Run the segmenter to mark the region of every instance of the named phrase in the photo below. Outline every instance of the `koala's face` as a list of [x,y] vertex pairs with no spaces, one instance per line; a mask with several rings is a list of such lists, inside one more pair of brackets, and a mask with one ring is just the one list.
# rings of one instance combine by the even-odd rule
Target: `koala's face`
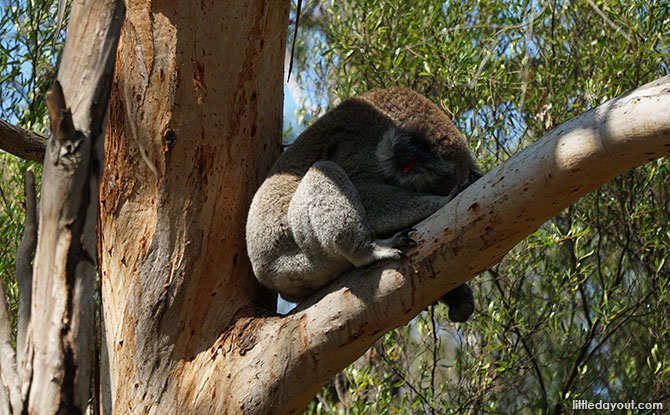
[[459,154],[449,145],[452,141],[432,142],[419,132],[409,132],[391,128],[384,135],[377,148],[376,154],[382,173],[387,181],[408,189],[445,196],[450,194],[454,187],[467,181],[471,170],[470,153]]

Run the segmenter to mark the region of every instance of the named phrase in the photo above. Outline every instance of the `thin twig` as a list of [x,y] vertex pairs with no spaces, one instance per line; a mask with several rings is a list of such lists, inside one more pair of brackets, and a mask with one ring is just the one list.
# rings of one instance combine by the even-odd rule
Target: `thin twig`
[[[512,312],[510,312],[510,317],[514,323],[510,328],[516,335],[529,359],[533,367],[539,385],[542,392],[543,400],[542,402],[545,414],[547,412],[548,398],[546,387],[543,378],[540,366],[532,349],[525,338],[530,336],[535,330],[530,330],[528,334],[522,334],[517,320]],[[487,271],[492,275],[494,284],[499,293],[505,309],[509,311],[512,308],[506,299],[504,290],[500,283],[500,276],[497,270],[491,268]]]
[[26,202],[26,212],[25,225],[23,237],[17,249],[15,265],[17,283],[19,294],[19,299],[17,338],[17,359],[19,370],[23,373],[25,358],[25,342],[27,329],[30,318],[32,298],[32,276],[33,270],[31,262],[35,252],[37,241],[37,215],[35,181],[33,173],[29,170],[25,175],[25,180],[24,187]]
[[292,71],[295,47],[300,19],[302,0],[298,0],[297,5],[296,18],[294,30],[294,34],[292,43],[291,54],[289,64],[287,82],[290,80],[291,73]]

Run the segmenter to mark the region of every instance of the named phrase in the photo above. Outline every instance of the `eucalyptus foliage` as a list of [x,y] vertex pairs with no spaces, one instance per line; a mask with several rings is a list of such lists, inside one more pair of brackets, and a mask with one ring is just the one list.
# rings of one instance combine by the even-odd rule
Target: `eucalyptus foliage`
[[[493,413],[548,414],[573,413],[573,400],[617,402],[661,402],[670,407],[669,301],[670,247],[670,161],[666,157],[622,175],[553,218],[504,257],[501,263],[470,282],[476,288],[478,309],[471,322],[455,326],[447,322],[442,306],[434,306],[407,326],[385,336],[368,354],[338,376],[312,403],[307,413]],[[533,1],[395,1],[347,0],[303,3],[297,44],[295,74],[305,105],[299,116],[307,122],[341,100],[374,88],[401,85],[423,92],[451,115],[472,146],[486,172],[566,120],[669,72],[670,2],[639,0]]]

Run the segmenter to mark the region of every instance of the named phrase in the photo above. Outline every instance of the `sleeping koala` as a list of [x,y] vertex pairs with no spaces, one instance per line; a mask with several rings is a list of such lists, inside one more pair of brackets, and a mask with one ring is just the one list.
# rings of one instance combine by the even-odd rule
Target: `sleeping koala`
[[[307,128],[280,157],[253,198],[246,223],[247,249],[255,275],[260,283],[276,291],[287,301],[299,302],[337,277],[351,266],[359,267],[382,259],[401,259],[405,250],[415,242],[407,236],[411,227],[435,212],[481,175],[466,142],[447,116],[435,105],[421,95],[403,88],[374,91],[345,101]],[[472,290],[464,283],[442,298],[450,307],[449,316],[452,321],[465,321],[475,309]]]

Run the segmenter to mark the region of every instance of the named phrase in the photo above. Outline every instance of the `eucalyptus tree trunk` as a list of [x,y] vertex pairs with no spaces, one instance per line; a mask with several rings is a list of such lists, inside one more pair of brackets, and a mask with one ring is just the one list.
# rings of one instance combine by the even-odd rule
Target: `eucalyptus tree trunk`
[[277,298],[257,285],[245,252],[244,225],[250,198],[280,152],[282,129],[283,69],[289,2],[272,0],[191,3],[140,1],[129,3],[119,48],[105,144],[107,156],[100,192],[100,258],[102,306],[104,320],[101,386],[104,412],[125,413],[242,413],[234,397],[239,389],[237,382],[252,384],[259,381],[236,374],[226,361],[244,351],[233,345],[253,342],[255,320],[262,305],[271,311]]

